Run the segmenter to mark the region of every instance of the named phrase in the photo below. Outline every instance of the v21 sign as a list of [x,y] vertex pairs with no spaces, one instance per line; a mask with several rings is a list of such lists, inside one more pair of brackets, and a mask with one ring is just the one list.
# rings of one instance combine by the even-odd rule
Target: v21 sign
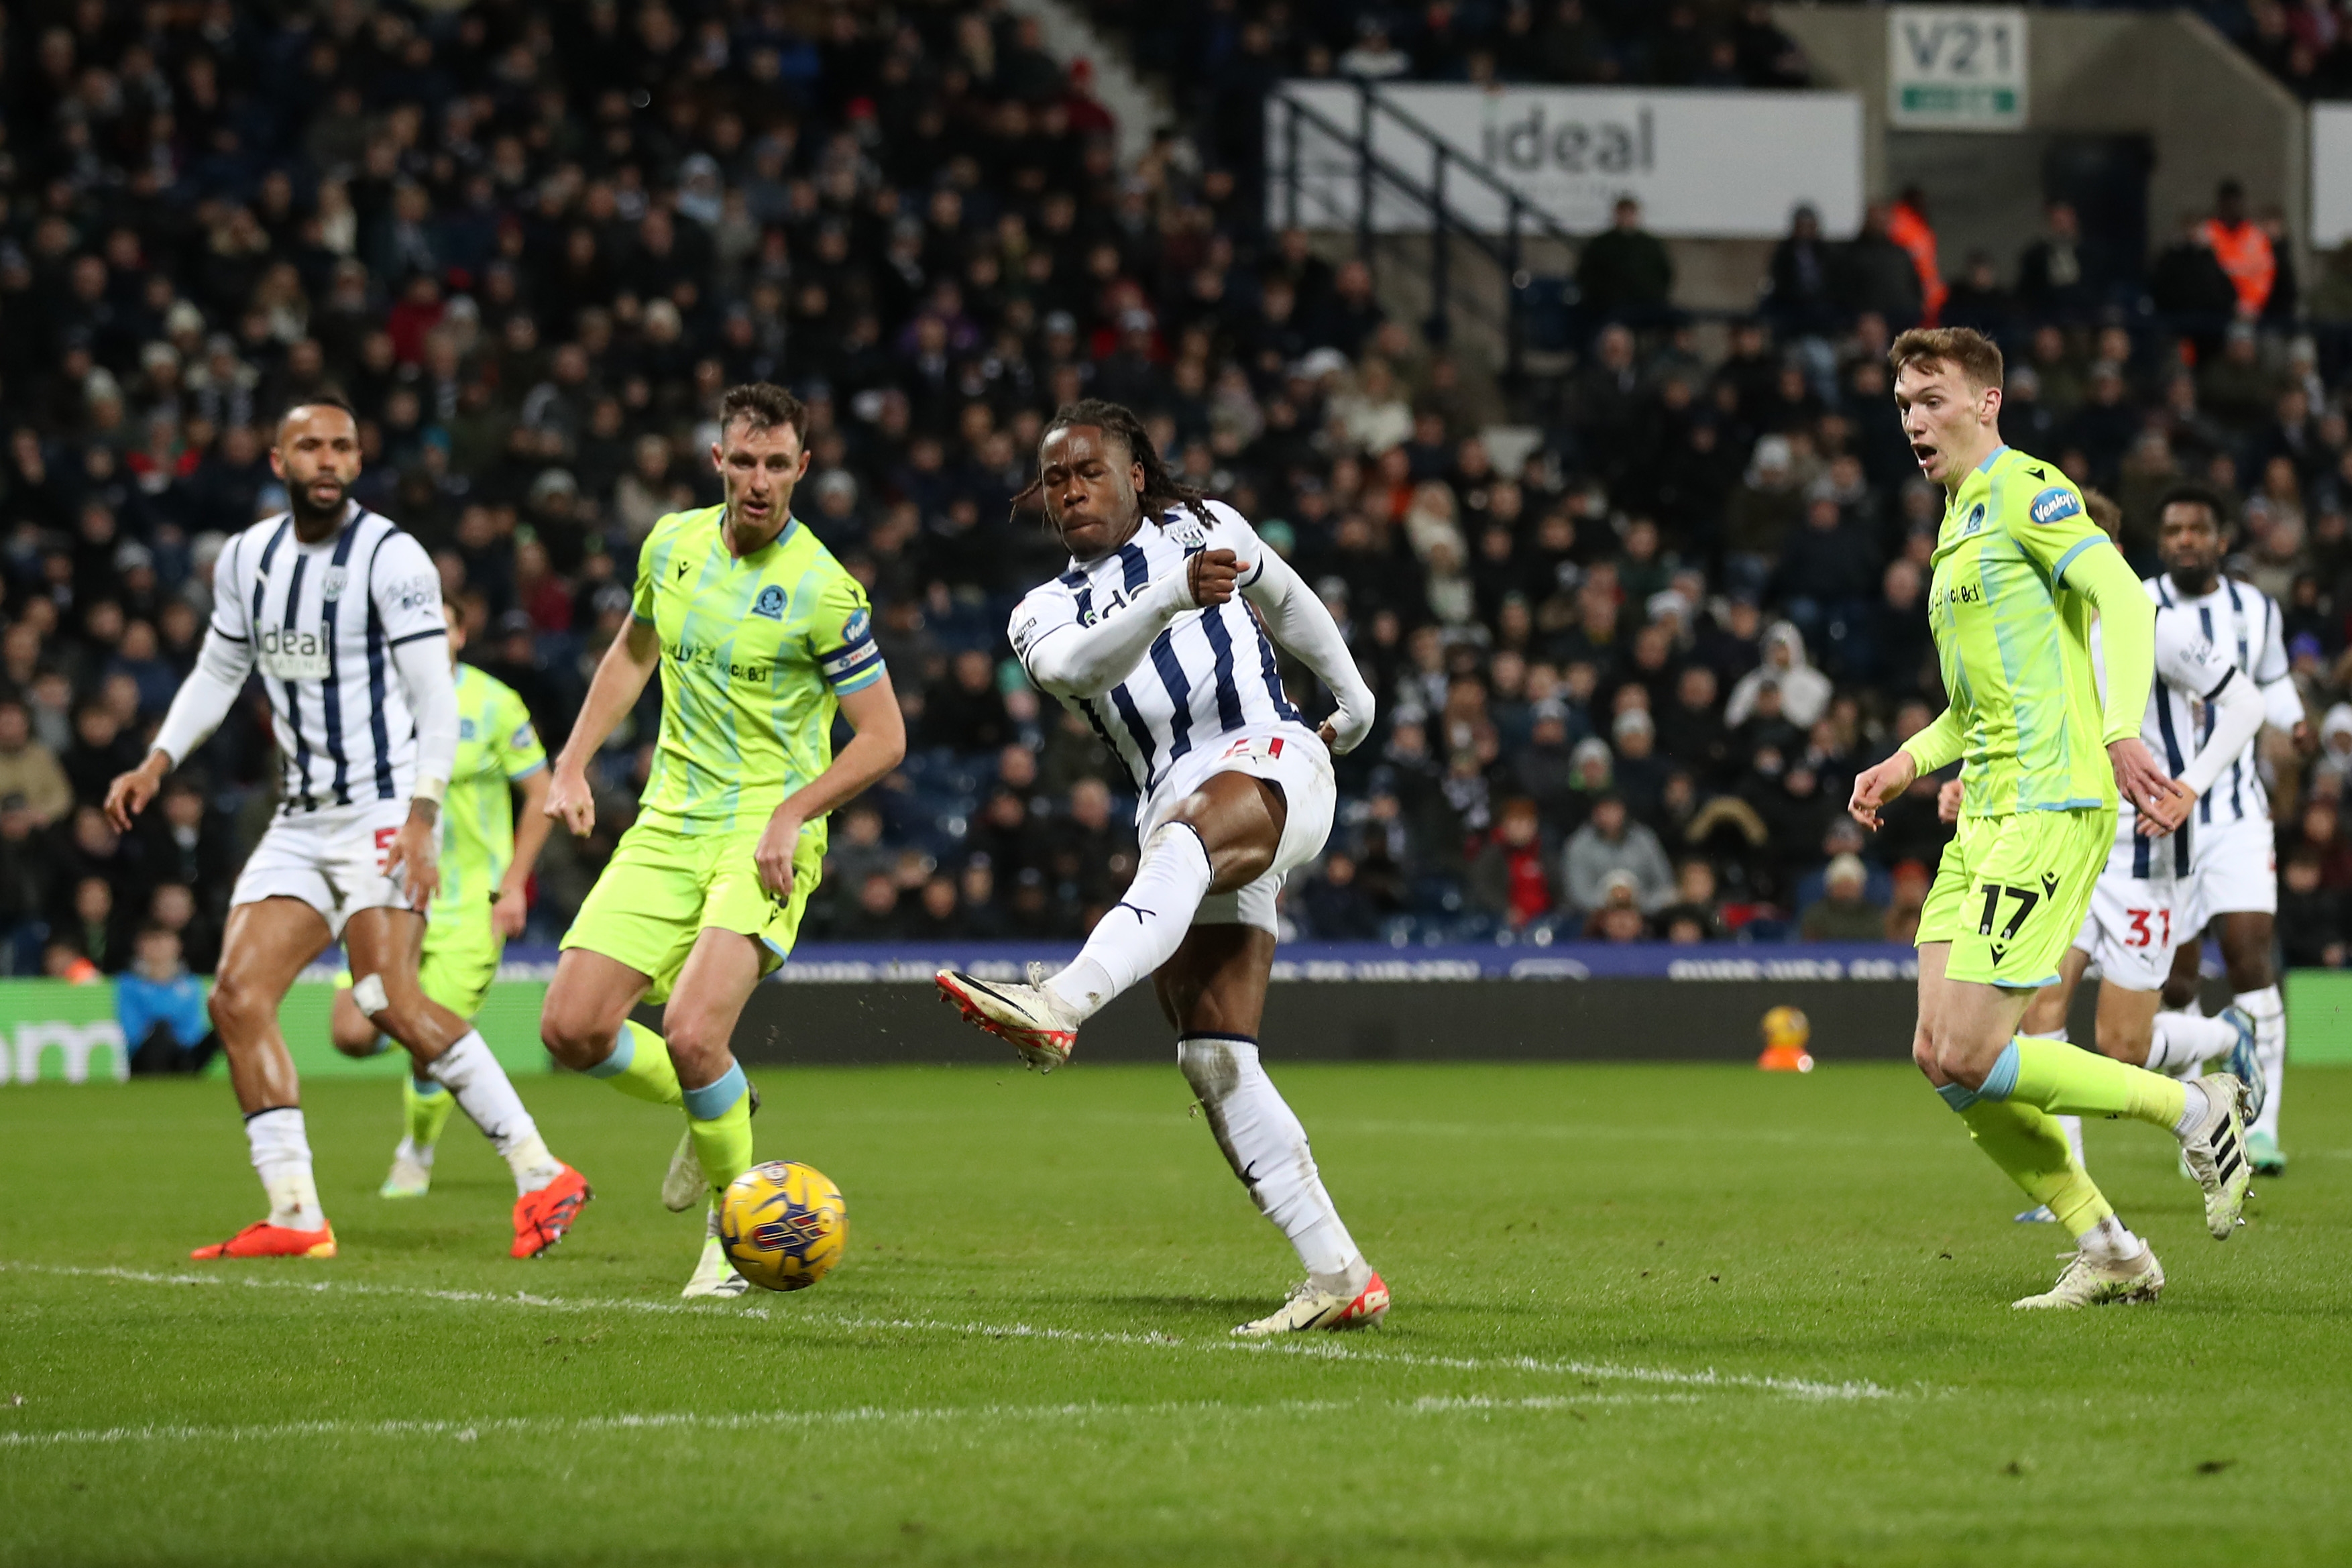
[[1888,7],[1889,121],[1895,128],[1974,131],[2014,131],[2025,128],[2028,112],[2028,12],[2021,7],[1899,5]]

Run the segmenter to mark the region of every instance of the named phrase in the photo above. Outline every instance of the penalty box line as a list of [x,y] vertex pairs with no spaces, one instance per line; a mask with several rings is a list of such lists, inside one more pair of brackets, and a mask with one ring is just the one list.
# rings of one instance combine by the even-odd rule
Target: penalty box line
[[1020,1323],[1003,1324],[809,1311],[779,1315],[764,1306],[702,1305],[635,1300],[564,1298],[521,1291],[498,1292],[335,1280],[273,1279],[0,1260],[0,1271],[111,1280],[138,1284],[223,1287],[430,1300],[457,1305],[504,1306],[567,1312],[626,1312],[710,1320],[773,1318],[850,1331],[928,1333],[1105,1346],[1182,1349],[1474,1372],[1515,1372],[1698,1389],[1759,1392],[1808,1401],[1847,1402],[1904,1398],[1904,1392],[1864,1379],[1834,1381],[1524,1356],[1451,1356],[1348,1345],[1329,1338],[1191,1341],[1166,1333],[1072,1330]]
[[710,1414],[667,1412],[584,1417],[508,1417],[471,1419],[319,1420],[233,1426],[160,1425],[0,1434],[0,1450],[173,1443],[233,1444],[308,1438],[432,1438],[467,1443],[498,1436],[589,1436],[605,1433],[785,1431],[865,1426],[959,1426],[995,1422],[1066,1425],[1186,1417],[1251,1418],[1377,1410],[1400,1415],[1496,1415],[1568,1413],[1596,1407],[1700,1403],[1701,1396],[1688,1392],[1512,1398],[1435,1396],[1390,1402],[1354,1400],[1288,1400],[1240,1404],[1214,1401],[1004,1405],[901,1408],[860,1406],[824,1411],[778,1411]]

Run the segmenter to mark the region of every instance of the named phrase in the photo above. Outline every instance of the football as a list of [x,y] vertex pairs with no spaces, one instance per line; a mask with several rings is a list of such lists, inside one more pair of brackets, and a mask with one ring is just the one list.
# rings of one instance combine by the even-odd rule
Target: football
[[754,1166],[730,1183],[722,1198],[719,1218],[719,1238],[730,1262],[751,1283],[774,1291],[796,1290],[816,1284],[839,1262],[846,1240],[845,1201],[833,1182],[809,1165],[792,1162],[772,1162]]

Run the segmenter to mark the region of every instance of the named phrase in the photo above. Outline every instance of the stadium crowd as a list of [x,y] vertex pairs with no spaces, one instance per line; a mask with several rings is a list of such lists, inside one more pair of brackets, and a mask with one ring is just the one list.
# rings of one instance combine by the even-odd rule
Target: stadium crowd
[[[2012,353],[2006,432],[2121,500],[2134,558],[2148,570],[2155,499],[2183,477],[2214,484],[2242,516],[2240,568],[2286,605],[2296,668],[2327,741],[2312,764],[2279,756],[2286,943],[2340,963],[2352,847],[2337,807],[2352,755],[2345,610],[2352,607],[2352,386],[2305,335],[2284,245],[2259,289],[2189,236],[2150,275],[2215,297],[2216,325],[2188,339],[2085,294],[2063,211],[2013,268],[1922,269],[1898,204],[1840,243],[1799,219],[1748,321],[1705,325],[1662,313],[1661,250],[1629,204],[1581,260],[1591,336],[1572,369],[1517,401],[1384,313],[1367,268],[1265,225],[1215,144],[1169,134],[1124,164],[1087,79],[993,0],[877,6],[589,0],[562,22],[526,5],[77,4],[10,7],[0,73],[0,968],[119,973],[158,926],[207,969],[236,864],[275,804],[278,767],[257,696],[123,837],[95,809],[110,775],[136,763],[200,641],[223,536],[283,504],[266,457],[276,412],[324,388],[357,407],[368,466],[358,495],[426,542],[477,662],[523,694],[552,750],[627,608],[637,543],[662,512],[717,500],[709,419],[725,384],[772,378],[807,399],[813,465],[795,510],[867,586],[913,740],[903,769],[838,817],[808,940],[1075,937],[1116,897],[1134,862],[1133,831],[1094,736],[1026,686],[1002,637],[1010,603],[1063,563],[1039,521],[1009,516],[1052,406],[1085,393],[1135,405],[1179,474],[1238,505],[1330,604],[1384,704],[1380,729],[1340,769],[1344,804],[1327,857],[1286,895],[1301,935],[1387,941],[1903,938],[1942,839],[1925,783],[1867,843],[1841,810],[1852,774],[1941,706],[1922,598],[1939,499],[1918,481],[1887,395],[1889,334],[1929,311],[1996,330]],[[654,692],[600,759],[597,834],[556,837],[539,869],[530,937],[553,941],[629,819],[656,711]],[[2213,219],[2226,241],[2251,224],[2226,198]]]

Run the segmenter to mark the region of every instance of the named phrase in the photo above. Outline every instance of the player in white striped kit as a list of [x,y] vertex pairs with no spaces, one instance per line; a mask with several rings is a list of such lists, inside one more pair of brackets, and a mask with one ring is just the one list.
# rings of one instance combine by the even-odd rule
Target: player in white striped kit
[[[1370,730],[1374,700],[1329,614],[1309,588],[1235,510],[1173,483],[1134,414],[1120,405],[1089,399],[1058,410],[1042,439],[1036,494],[1072,558],[1069,571],[1025,596],[1011,617],[1011,645],[1035,683],[1082,715],[1114,755],[1138,795],[1141,859],[1124,898],[1097,924],[1076,961],[1051,979],[1013,984],[942,970],[939,986],[972,1023],[1011,1042],[1031,1064],[1048,1071],[1068,1059],[1079,1025],[1124,990],[1151,975],[1164,1013],[1179,1032],[1178,1058],[1234,1173],[1297,1251],[1308,1277],[1275,1312],[1234,1331],[1244,1335],[1368,1325],[1386,1313],[1389,1292],[1350,1238],[1318,1176],[1304,1130],[1260,1066],[1257,1038],[1276,943],[1276,900],[1284,875],[1321,851],[1337,804],[1330,752],[1350,751]],[[1301,658],[1336,697],[1337,711],[1318,730],[1286,699],[1276,669],[1275,642]]]
[[[2278,1135],[2286,1038],[2284,1010],[2273,962],[2276,884],[2274,827],[2251,741],[2199,804],[2190,829],[2192,864],[2175,935],[2180,945],[2165,997],[2171,1006],[2194,1006],[2202,933],[2215,921],[2235,1005],[2252,1016],[2266,1089],[2263,1110],[2247,1129],[2247,1152],[2257,1173],[2275,1176],[2286,1163]],[[2218,495],[2200,485],[2182,485],[2167,493],[2159,506],[2158,553],[2166,572],[2146,582],[2151,599],[2187,613],[2221,651],[2253,679],[2263,699],[2267,723],[2289,731],[2306,753],[2316,744],[2288,669],[2279,608],[2261,589],[2221,574],[2228,513]],[[2193,744],[2189,703],[2173,698],[2174,718],[2185,744]]]
[[438,574],[420,543],[348,498],[361,466],[357,426],[348,406],[329,398],[292,407],[280,420],[270,462],[289,489],[289,511],[251,525],[226,543],[215,568],[215,611],[194,669],[175,696],[148,759],[110,784],[106,812],[122,831],[154,795],[164,776],[215,730],[254,672],[262,678],[284,766],[282,810],[248,858],[235,888],[209,1013],[226,1047],[255,1167],[270,1203],[270,1215],[194,1258],[334,1257],[337,1242],[319,1200],[296,1075],[277,1016],[294,978],[339,936],[345,944],[360,1006],[446,1089],[506,1156],[517,1180],[512,1256],[531,1258],[561,1239],[591,1194],[580,1173],[552,1157],[489,1047],[467,1022],[422,995],[416,975],[421,912],[438,886],[437,821],[457,742],[457,702],[448,662]]

